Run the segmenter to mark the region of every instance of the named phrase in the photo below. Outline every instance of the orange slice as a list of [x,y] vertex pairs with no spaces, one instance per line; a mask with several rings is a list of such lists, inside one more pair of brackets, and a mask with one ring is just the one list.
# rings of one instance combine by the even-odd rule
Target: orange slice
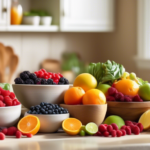
[[38,118],[38,117],[31,115],[30,115],[23,117],[19,122],[17,128],[18,126],[18,130],[25,134],[29,133],[33,135],[34,135],[39,131],[40,127],[40,122]]
[[65,132],[70,135],[77,135],[80,131],[80,127],[81,129],[82,124],[78,119],[72,118],[68,118],[64,120],[62,124],[62,127]]

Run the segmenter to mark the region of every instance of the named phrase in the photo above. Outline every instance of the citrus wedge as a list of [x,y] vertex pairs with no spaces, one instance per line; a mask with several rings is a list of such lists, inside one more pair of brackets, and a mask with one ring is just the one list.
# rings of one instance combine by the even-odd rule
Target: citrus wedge
[[98,129],[98,127],[95,123],[92,122],[88,123],[85,127],[85,129],[87,134],[92,135],[96,133],[97,133]]
[[39,117],[37,117],[33,115],[29,115],[24,117],[19,121],[17,128],[18,126],[18,130],[25,134],[29,133],[33,135],[34,135],[39,131],[40,127],[40,122],[38,118]]
[[70,135],[77,135],[80,131],[80,127],[81,129],[82,124],[78,119],[72,118],[68,118],[64,120],[62,124],[62,127],[65,132]]

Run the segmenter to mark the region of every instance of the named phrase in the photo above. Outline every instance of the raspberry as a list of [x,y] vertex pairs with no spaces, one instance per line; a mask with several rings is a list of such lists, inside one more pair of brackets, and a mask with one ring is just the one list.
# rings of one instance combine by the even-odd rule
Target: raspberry
[[128,126],[133,125],[132,121],[125,121],[125,125]]
[[99,130],[97,133],[97,136],[102,136],[102,134]]
[[103,134],[103,136],[108,137],[109,136],[109,132],[107,131],[106,130]]
[[9,96],[10,95],[10,91],[7,90],[3,90],[2,94],[5,98],[5,96]]
[[116,130],[112,130],[111,135],[112,137],[116,137]]
[[5,105],[1,100],[0,103],[0,107],[5,107]]
[[7,135],[8,129],[6,128],[4,128],[1,132],[6,135]]
[[0,133],[0,140],[4,140],[5,139],[5,135],[1,132]]
[[126,125],[124,125],[121,127],[121,131],[123,128],[123,131],[126,127]]
[[137,135],[140,133],[140,128],[138,126],[134,126],[133,131],[134,134]]
[[48,75],[44,75],[45,80],[46,79],[49,79],[49,76]]
[[109,101],[115,101],[115,98],[112,96],[106,96],[106,100]]
[[128,125],[125,130],[128,135],[131,135],[131,129]]
[[107,126],[107,130],[110,134],[111,132],[113,129],[114,128],[110,125]]
[[7,133],[7,135],[11,136],[16,134],[17,130],[17,128],[15,127],[9,127]]
[[125,102],[132,102],[132,98],[127,96],[125,96],[124,99]]
[[42,69],[40,70],[44,73],[48,72],[44,69]]
[[124,95],[121,93],[119,92],[115,94],[115,98],[117,101],[121,101],[119,100],[124,101]]
[[59,73],[57,74],[61,77],[63,77],[63,75]]
[[9,96],[12,100],[13,99],[15,98],[15,94],[12,92],[11,91]]
[[126,130],[122,129],[120,131],[122,132],[122,136],[125,136],[126,134]]
[[135,95],[133,98],[133,101],[138,102],[140,102],[141,99],[139,95]]
[[14,99],[13,102],[13,106],[18,105],[20,105],[20,102],[16,99]]
[[12,106],[13,105],[12,101],[13,102],[10,98],[11,97],[6,96],[5,98],[4,96],[6,106]]
[[132,121],[133,125],[137,125],[137,122],[133,122]]
[[115,95],[115,94],[119,92],[114,88],[112,87],[111,86],[108,90],[108,94],[111,96]]
[[139,127],[141,133],[143,130],[143,125],[141,123],[137,123],[138,128]]
[[134,125],[130,125],[131,131],[133,134],[133,128],[136,126]]
[[114,123],[112,123],[111,126],[112,126],[114,130],[118,130],[118,126]]
[[17,131],[15,135],[16,135],[16,138],[21,138],[22,134],[20,131]]
[[0,101],[4,101],[4,98],[1,94],[0,97]]
[[119,130],[117,130],[116,135],[117,133],[117,137],[121,137],[122,136],[122,132]]
[[107,127],[109,125],[106,124],[102,124]]
[[106,126],[102,124],[102,125],[99,126],[99,131],[102,133],[106,131],[107,131],[107,127]]
[[30,138],[33,136],[33,135],[29,133],[30,134],[26,134],[27,137]]

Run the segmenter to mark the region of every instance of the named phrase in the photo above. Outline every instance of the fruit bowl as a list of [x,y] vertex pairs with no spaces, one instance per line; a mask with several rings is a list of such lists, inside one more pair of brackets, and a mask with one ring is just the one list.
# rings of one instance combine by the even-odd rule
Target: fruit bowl
[[5,107],[0,107],[0,127],[7,127],[14,126],[18,121],[20,117],[21,113],[21,103],[20,105]]
[[66,108],[69,112],[71,117],[73,117],[80,120],[81,121],[83,125],[85,125],[90,122],[93,122],[97,124],[98,125],[100,125],[103,121],[105,117],[107,109],[107,104],[101,105],[72,105],[60,104],[61,107]]
[[150,102],[109,102],[108,100],[107,105],[108,103],[107,115],[117,115],[124,119],[125,121],[127,120],[134,121],[138,121],[138,120],[143,113],[149,109],[150,109]]
[[[62,114],[50,115],[36,114],[31,114],[33,115],[38,117],[40,121],[40,128],[39,132],[50,133],[55,132],[61,127],[63,120],[67,119],[68,117],[69,119],[69,113],[65,114]],[[32,115],[30,114],[28,114],[26,111],[25,116],[27,115]]]
[[40,104],[41,102],[45,102],[59,104],[63,102],[63,99],[65,91],[70,88],[68,87],[71,85],[36,85],[18,84],[13,84],[12,86],[15,94],[17,98],[22,104],[24,106],[29,109],[32,105],[33,106]]

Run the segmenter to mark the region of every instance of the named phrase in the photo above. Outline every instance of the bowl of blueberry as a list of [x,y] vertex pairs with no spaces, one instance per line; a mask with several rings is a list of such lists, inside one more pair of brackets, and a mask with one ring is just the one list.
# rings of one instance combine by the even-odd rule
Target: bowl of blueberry
[[12,85],[14,92],[19,101],[23,104],[22,105],[29,109],[32,105],[33,106],[37,105],[42,102],[47,102],[57,104],[59,104],[63,102],[63,99],[65,91],[69,89],[70,85],[69,86],[69,81],[65,78],[59,73],[56,73],[46,72],[46,70],[42,69],[36,72],[32,73],[31,73],[28,71],[22,71],[24,72],[20,73],[20,77],[18,77],[14,80],[15,84]]
[[41,132],[50,133],[55,132],[60,128],[63,121],[64,120],[68,118],[69,118],[69,114],[68,110],[56,104],[47,103],[43,102],[39,103],[41,104],[35,106],[31,106],[28,112],[25,113],[25,117],[27,115],[32,115],[30,114],[37,116],[39,118],[40,122],[40,128],[39,132]]

